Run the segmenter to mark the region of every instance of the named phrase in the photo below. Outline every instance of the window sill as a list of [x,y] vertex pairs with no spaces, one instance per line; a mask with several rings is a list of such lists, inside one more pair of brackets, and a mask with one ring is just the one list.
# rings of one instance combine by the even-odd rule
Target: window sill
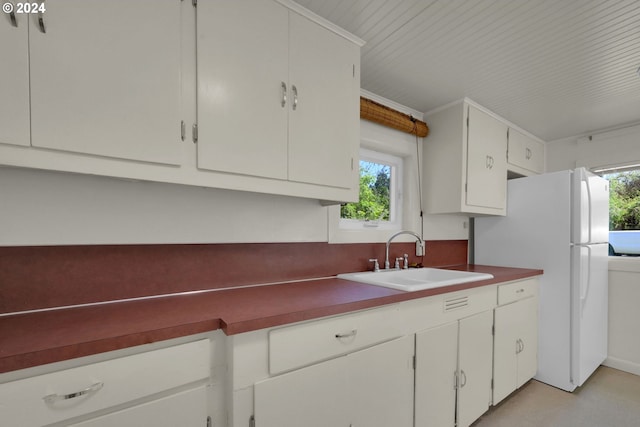
[[629,257],[613,256],[609,256],[609,271],[634,272],[640,273],[640,257]]

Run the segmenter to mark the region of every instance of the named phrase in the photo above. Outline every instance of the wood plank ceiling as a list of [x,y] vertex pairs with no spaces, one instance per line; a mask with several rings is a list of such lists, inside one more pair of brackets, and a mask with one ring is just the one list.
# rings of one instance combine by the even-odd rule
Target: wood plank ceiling
[[314,0],[296,0],[303,6],[367,41],[362,50],[362,88],[417,110],[425,112],[466,96],[545,140],[552,140],[640,122],[640,0]]

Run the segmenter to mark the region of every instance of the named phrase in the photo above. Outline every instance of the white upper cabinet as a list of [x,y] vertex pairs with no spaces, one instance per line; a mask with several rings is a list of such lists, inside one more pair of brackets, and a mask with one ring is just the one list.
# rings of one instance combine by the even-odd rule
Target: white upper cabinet
[[507,126],[490,115],[470,105],[468,109],[467,134],[467,180],[466,205],[499,210],[504,210],[506,206],[506,179],[507,175],[506,160],[506,148]]
[[287,120],[289,107],[288,54],[288,10],[275,2],[262,0],[220,0],[216,1],[200,1],[197,6],[198,92],[198,168],[271,178],[287,179]]
[[29,32],[31,113],[31,139],[32,146],[94,155],[175,165],[181,162],[180,104],[181,72],[181,6],[178,0],[114,1],[87,1],[57,0],[45,3],[46,11],[39,17],[32,14]]
[[539,174],[544,172],[544,144],[510,127],[508,137],[508,168],[521,175]]
[[197,10],[198,92],[198,168],[203,169],[349,189],[357,188],[357,168],[355,164],[359,142],[359,45],[276,2],[261,0],[242,0],[199,1]]
[[44,3],[45,10],[39,14],[0,15],[0,46],[2,50],[0,93],[0,165],[81,173],[318,199],[329,204],[356,201],[359,193],[358,162],[359,139],[360,47],[364,42],[289,0],[202,0],[196,3],[178,0],[90,1],[55,0]]
[[424,176],[423,180],[424,197],[428,213],[456,213],[506,215],[506,190],[507,172],[506,161],[507,139],[507,125],[489,113],[465,100],[426,115],[426,120],[430,128],[430,135],[424,140]]
[[290,12],[290,88],[291,92],[289,130],[289,179],[293,181],[346,188],[357,186],[359,136],[360,50],[357,45],[295,13]]
[[15,13],[11,15],[3,12],[0,16],[0,48],[3,58],[0,63],[0,144],[10,144],[26,146],[30,145],[29,112],[29,54],[28,15]]

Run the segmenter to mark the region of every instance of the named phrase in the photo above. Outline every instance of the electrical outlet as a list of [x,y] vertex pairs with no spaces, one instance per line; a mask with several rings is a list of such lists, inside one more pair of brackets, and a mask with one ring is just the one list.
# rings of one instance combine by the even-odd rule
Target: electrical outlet
[[416,240],[416,256],[424,256],[424,242],[421,242]]

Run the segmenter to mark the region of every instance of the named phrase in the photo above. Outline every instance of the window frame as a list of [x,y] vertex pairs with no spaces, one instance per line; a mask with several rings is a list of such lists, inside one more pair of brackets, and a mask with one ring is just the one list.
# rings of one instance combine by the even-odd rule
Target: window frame
[[403,210],[403,194],[404,166],[405,160],[403,157],[383,151],[361,147],[359,153],[359,161],[366,161],[390,166],[391,170],[389,194],[389,220],[373,221],[355,219],[339,218],[338,228],[344,230],[359,230],[366,229],[389,230],[400,230],[402,226]]
[[[640,162],[636,161],[636,162],[627,163],[611,166],[605,166],[589,168],[592,172],[600,176],[610,182],[608,175],[612,175],[620,173],[631,172],[636,171],[640,172]],[[615,251],[615,247],[611,243],[611,235],[610,233],[609,254],[615,258],[624,257],[636,258],[640,257],[640,252],[636,253],[619,253]],[[619,231],[635,231],[640,233],[640,229],[626,230],[613,230],[609,229],[609,233]],[[638,246],[640,247],[640,242],[638,242]]]

